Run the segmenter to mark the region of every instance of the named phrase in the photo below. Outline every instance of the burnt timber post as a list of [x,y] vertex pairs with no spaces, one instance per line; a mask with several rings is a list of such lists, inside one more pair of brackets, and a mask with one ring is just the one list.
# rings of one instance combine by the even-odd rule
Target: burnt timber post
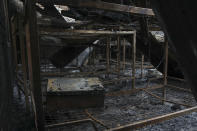
[[133,36],[133,41],[132,45],[133,43],[132,52],[132,88],[135,88],[135,68],[136,64],[135,66],[136,62],[136,31],[134,32],[132,38]]
[[[17,27],[16,22],[17,24],[17,20],[16,16],[13,20],[12,22],[11,20],[11,36],[12,40],[13,54],[14,58],[15,70],[16,74],[18,71],[18,59],[17,55],[18,57],[17,48],[16,37]],[[19,88],[17,86],[17,90],[19,99],[21,99],[21,93]]]
[[110,38],[108,36],[106,44],[106,53],[107,67],[107,73],[109,77],[110,67]]
[[144,74],[143,75],[144,69],[144,54],[142,54],[141,61],[141,78],[143,78]]
[[26,57],[25,44],[24,39],[25,41],[23,32],[24,30],[23,25],[22,23],[24,22],[19,20],[19,26],[18,24],[19,28],[19,36],[20,46],[21,56],[22,68],[23,72],[23,76],[24,84],[23,82],[24,87],[25,97],[26,107],[26,111],[29,112],[30,110],[29,93],[28,95],[29,90],[28,92],[27,77],[27,68]]
[[43,113],[42,98],[40,74],[40,54],[38,36],[37,31],[38,33],[37,27],[37,23],[35,7],[35,0],[28,0],[26,4],[26,34],[27,50],[28,60],[29,76],[30,82],[31,84],[33,105],[36,105],[34,106],[33,106],[35,115],[35,119],[36,127],[38,131],[44,131],[44,120]]
[[[163,85],[164,83],[163,90],[163,97],[165,101],[166,99],[166,93],[167,79],[168,64],[168,40],[166,35],[165,35],[164,50],[164,70],[163,79],[164,79],[163,83],[164,81]],[[164,104],[164,101],[163,102]]]
[[15,70],[17,73],[18,69],[18,60],[17,55],[18,57],[17,53],[16,40],[16,29],[17,31],[16,26],[16,16],[11,23],[11,30],[12,34],[11,32],[12,43],[14,58],[14,62],[16,67]]
[[120,78],[120,36],[117,36],[117,67],[118,75]]
[[125,70],[125,63],[126,59],[125,61],[126,53],[126,39],[124,37],[123,44],[123,70]]

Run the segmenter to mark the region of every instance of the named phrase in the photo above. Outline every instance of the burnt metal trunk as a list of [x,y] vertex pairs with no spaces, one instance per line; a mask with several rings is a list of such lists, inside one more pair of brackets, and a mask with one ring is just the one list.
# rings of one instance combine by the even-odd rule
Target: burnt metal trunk
[[73,109],[95,107],[103,107],[104,105],[104,89],[101,83],[98,78],[94,77],[92,78],[56,78],[48,79],[47,96],[47,110],[51,111],[61,109]]
[[196,14],[197,10],[197,1],[195,0],[185,1],[187,0],[151,0],[151,3],[154,9],[154,11],[162,24],[163,27],[168,37],[170,42],[174,47],[177,57],[180,63],[183,68],[184,75],[185,75],[191,85],[192,89],[192,91],[197,101],[197,79],[196,81],[197,75],[197,69],[196,71],[197,63],[197,36],[196,38],[197,30],[197,18]]

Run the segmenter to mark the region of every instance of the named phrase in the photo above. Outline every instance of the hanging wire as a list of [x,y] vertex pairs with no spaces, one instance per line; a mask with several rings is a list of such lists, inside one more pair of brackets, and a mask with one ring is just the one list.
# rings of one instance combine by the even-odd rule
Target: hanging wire
[[164,59],[164,55],[163,55],[159,63],[159,64],[154,68],[158,70],[158,69],[161,64],[162,62],[163,64]]

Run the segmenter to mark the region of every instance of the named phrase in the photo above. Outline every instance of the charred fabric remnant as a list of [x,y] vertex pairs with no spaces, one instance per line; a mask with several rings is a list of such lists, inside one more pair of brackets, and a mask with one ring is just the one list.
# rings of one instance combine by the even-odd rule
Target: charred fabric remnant
[[197,63],[197,36],[196,38],[197,30],[197,19],[196,15],[197,7],[196,9],[197,3],[197,1],[193,0],[189,2],[184,0],[153,0],[151,1],[157,15],[160,19],[159,19],[162,23],[162,25],[164,28],[169,38],[169,39],[175,48],[176,49],[176,53],[180,62],[180,63],[183,68],[184,74],[188,80],[192,87],[193,94],[195,95],[196,101],[197,99],[197,87],[196,89],[197,81],[196,82],[197,74],[197,69],[196,71]]

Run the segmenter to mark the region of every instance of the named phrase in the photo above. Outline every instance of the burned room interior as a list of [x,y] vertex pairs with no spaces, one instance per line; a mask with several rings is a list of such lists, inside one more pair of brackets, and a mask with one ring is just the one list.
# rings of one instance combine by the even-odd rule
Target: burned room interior
[[196,8],[197,2],[191,0],[191,2],[179,0],[68,0],[0,0],[0,120],[0,127],[1,131],[75,131],[130,131],[134,130],[145,131],[197,131],[197,107],[196,103],[197,97],[197,69],[197,39],[196,35],[197,25]]

